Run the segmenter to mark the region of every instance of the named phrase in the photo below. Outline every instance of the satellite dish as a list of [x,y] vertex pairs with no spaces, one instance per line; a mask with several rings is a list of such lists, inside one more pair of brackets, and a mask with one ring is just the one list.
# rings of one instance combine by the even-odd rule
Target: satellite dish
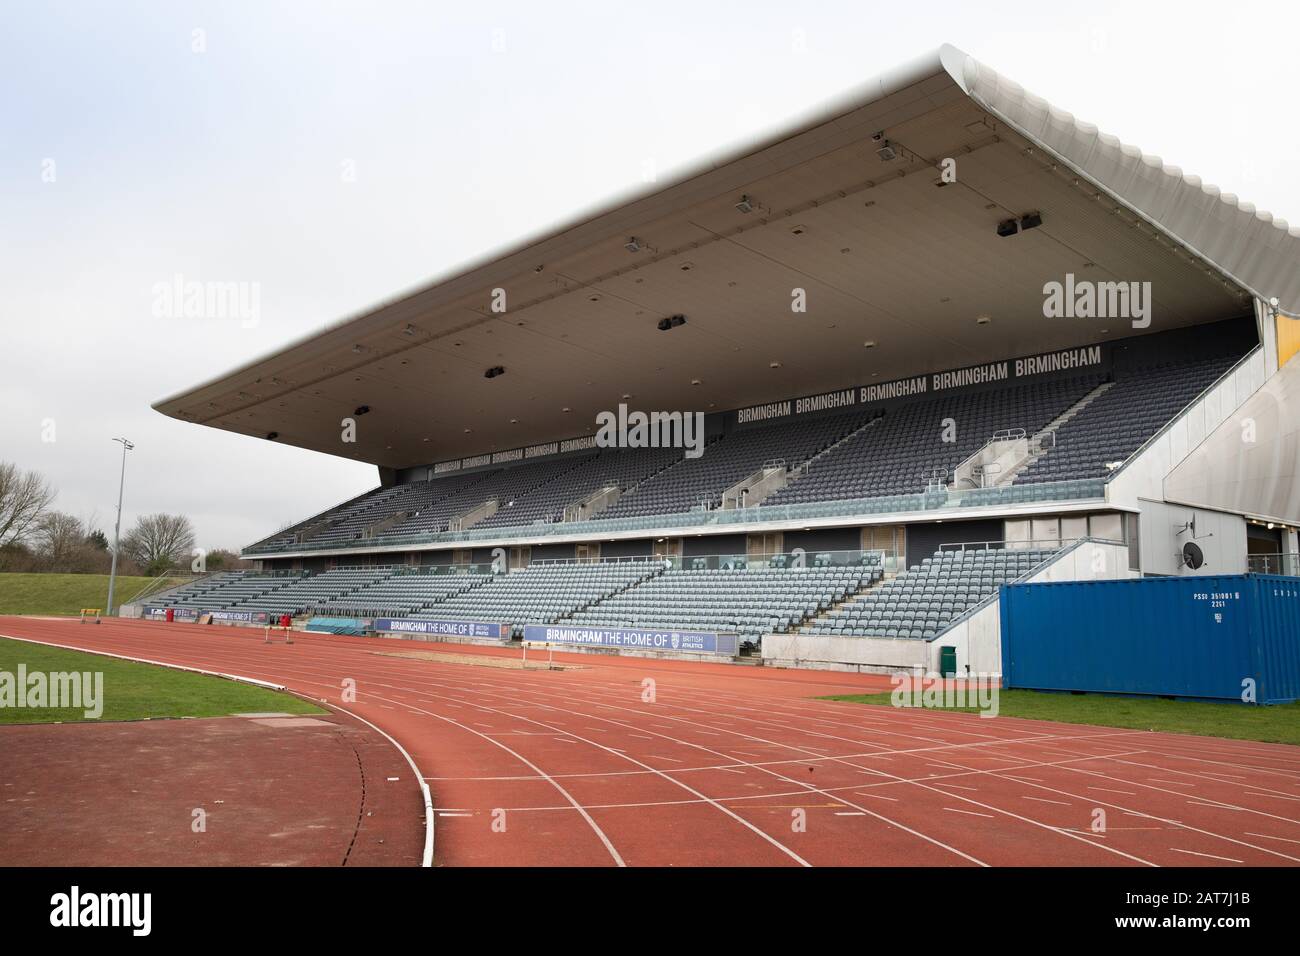
[[1182,559],[1185,565],[1194,570],[1201,568],[1204,563],[1204,556],[1201,548],[1193,542],[1186,542],[1182,549]]

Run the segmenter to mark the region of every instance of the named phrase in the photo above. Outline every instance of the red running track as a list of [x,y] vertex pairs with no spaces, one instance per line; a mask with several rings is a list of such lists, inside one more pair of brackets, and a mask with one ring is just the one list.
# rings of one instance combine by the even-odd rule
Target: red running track
[[1294,865],[1300,862],[1300,747],[850,704],[813,699],[819,695],[888,689],[885,677],[558,653],[555,660],[581,668],[562,671],[519,670],[389,656],[426,651],[517,659],[510,649],[303,635],[292,645],[265,645],[257,630],[111,620],[97,627],[62,621],[0,617],[0,634],[247,675],[284,684],[298,693],[339,704],[343,681],[356,681],[357,701],[342,706],[386,730],[410,752],[434,792],[438,865],[1096,865]]

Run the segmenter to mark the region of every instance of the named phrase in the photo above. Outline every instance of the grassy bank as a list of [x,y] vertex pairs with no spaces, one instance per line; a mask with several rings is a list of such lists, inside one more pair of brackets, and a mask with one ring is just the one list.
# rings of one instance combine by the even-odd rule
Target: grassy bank
[[[84,574],[4,573],[0,575],[0,614],[25,614],[74,615],[83,607],[107,608],[109,575]],[[128,603],[155,579],[147,577],[118,575],[116,583],[115,604]],[[164,586],[169,587],[180,582],[168,580]]]

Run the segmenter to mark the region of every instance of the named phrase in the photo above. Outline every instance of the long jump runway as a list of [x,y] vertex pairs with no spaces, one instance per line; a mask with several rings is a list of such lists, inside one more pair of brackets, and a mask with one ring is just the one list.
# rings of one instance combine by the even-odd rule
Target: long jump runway
[[[556,653],[565,670],[526,670],[498,665],[519,660],[518,650],[301,634],[293,645],[265,644],[258,630],[113,620],[94,627],[74,622],[0,617],[0,634],[270,680],[355,713],[385,730],[408,750],[433,790],[437,865],[672,865],[1219,866],[1300,864],[1300,747],[851,704],[814,699],[820,695],[888,690],[885,677]],[[422,659],[419,655],[456,655],[472,662]],[[355,686],[355,702],[343,701],[345,686]]]

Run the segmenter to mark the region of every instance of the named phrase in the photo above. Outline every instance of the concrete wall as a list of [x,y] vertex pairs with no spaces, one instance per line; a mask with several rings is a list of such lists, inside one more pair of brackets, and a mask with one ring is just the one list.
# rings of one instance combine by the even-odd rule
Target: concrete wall
[[906,669],[929,668],[929,645],[926,641],[806,634],[769,634],[762,638],[762,656],[764,665],[828,670],[888,673]]
[[[1238,574],[1247,571],[1246,521],[1239,515],[1158,501],[1141,501],[1140,548],[1143,574],[1178,576]],[[1195,542],[1205,554],[1205,563],[1198,571],[1186,567],[1180,557],[1183,544],[1194,539],[1191,531],[1175,532],[1194,517],[1196,522]]]

